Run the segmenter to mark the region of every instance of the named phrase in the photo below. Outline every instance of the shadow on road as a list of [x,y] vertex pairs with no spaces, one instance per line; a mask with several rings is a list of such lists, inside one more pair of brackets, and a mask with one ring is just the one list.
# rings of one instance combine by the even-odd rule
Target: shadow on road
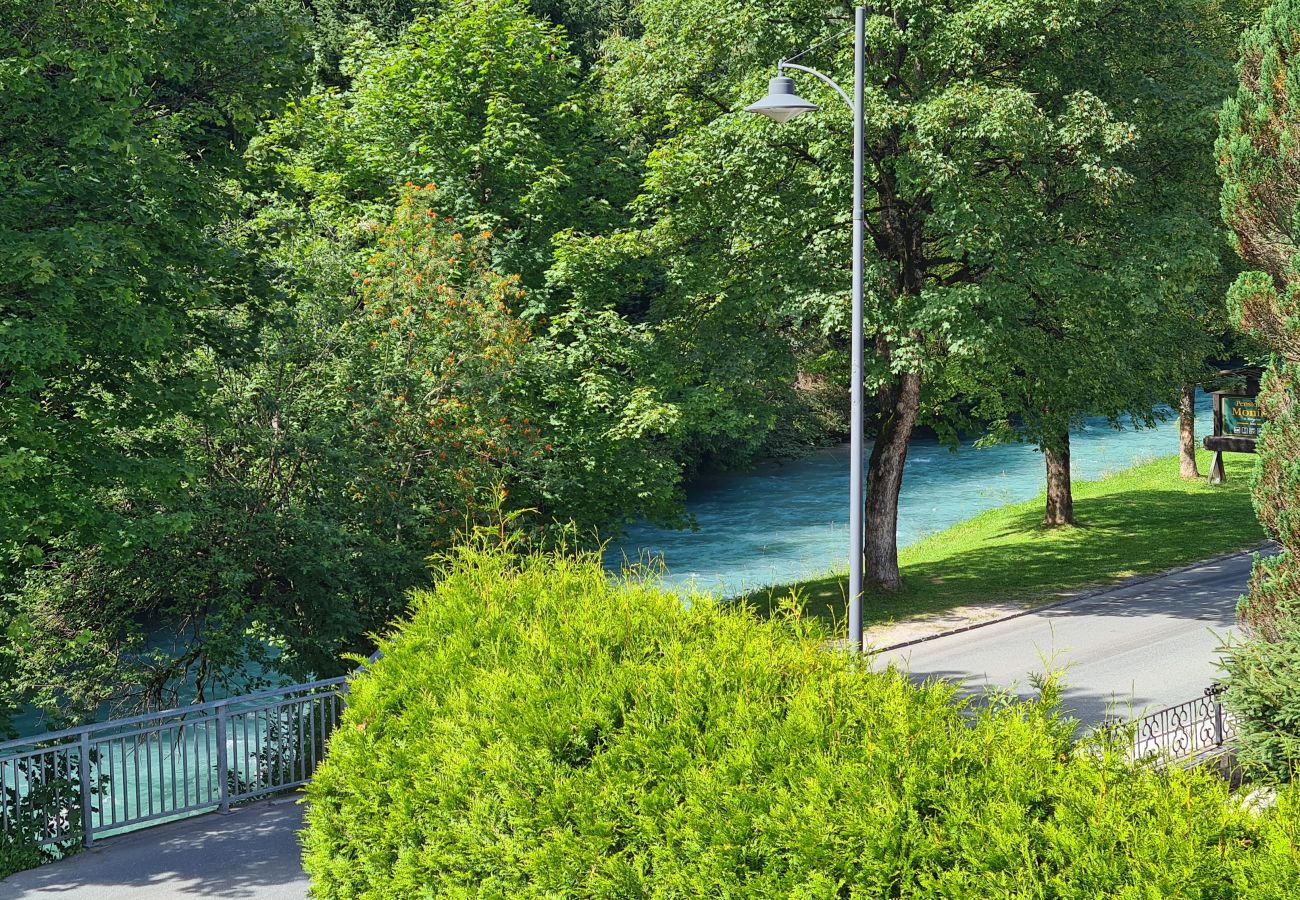
[[[1103,692],[1069,687],[1067,671],[1060,709],[1069,717],[1078,720],[1082,732],[1113,718],[1128,720],[1135,719],[1159,710],[1167,705],[1150,696],[1145,696],[1136,690],[1125,692]],[[1029,676],[1032,670],[1026,672],[1024,678],[1007,686],[988,684],[982,679],[973,679],[968,671],[954,670],[927,671],[922,675],[912,675],[912,680],[918,684],[943,681],[956,687],[958,697],[970,701],[973,707],[995,697],[1007,696],[1023,701],[1035,700],[1039,695]]]
[[60,898],[64,900],[160,900],[177,897],[236,898],[243,900],[305,900],[308,883],[301,867],[297,833],[302,827],[303,808],[292,798],[281,798],[238,809],[228,816],[209,814],[101,841],[93,849],[44,867],[17,874],[0,883],[0,899]]
[[1240,556],[1199,567],[1193,570],[1130,586],[1120,586],[1095,596],[1041,610],[1038,614],[1047,619],[1103,615],[1107,617],[1140,618],[1159,616],[1202,622],[1217,631],[1225,631],[1236,626],[1236,601],[1244,591],[1251,565],[1249,557]]

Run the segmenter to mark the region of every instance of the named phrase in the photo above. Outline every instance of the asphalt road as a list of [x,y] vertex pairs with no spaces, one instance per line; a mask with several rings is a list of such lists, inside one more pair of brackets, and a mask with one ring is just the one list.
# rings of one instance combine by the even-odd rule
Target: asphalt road
[[101,841],[92,849],[55,863],[14,875],[0,883],[0,900],[35,900],[40,897],[64,900],[170,900],[174,898],[245,898],[259,900],[306,900],[308,881],[301,867],[297,833],[302,827],[302,807],[291,797],[253,804],[226,815],[208,814]]
[[1235,602],[1245,590],[1253,559],[1248,553],[1140,583],[1117,588],[1056,607],[878,655],[873,665],[897,664],[918,680],[940,678],[962,682],[964,691],[974,694],[992,688],[1006,688],[1023,697],[1035,694],[1028,676],[1051,667],[1066,669],[1064,706],[1085,724],[1096,724],[1109,714],[1127,718],[1194,699],[1217,679],[1218,650],[1224,638],[1235,633]]

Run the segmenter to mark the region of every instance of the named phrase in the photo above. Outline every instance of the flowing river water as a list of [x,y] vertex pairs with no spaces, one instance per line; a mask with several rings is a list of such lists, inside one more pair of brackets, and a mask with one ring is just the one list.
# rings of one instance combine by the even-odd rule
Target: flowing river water
[[[673,531],[642,524],[629,528],[621,539],[607,548],[604,562],[611,571],[619,571],[628,560],[660,559],[666,568],[665,581],[672,587],[690,587],[730,597],[758,587],[821,576],[846,567],[849,450],[846,445],[819,451],[806,458],[787,464],[765,464],[751,471],[715,475],[696,482],[687,492],[686,510],[696,522],[696,530]],[[932,439],[917,439],[910,446],[900,504],[898,536],[900,547],[908,545],[985,510],[1034,498],[1044,490],[1044,459],[1032,446],[1017,444],[978,448],[966,441],[954,451]],[[1117,431],[1103,420],[1091,420],[1072,436],[1072,478],[1086,481],[1178,451],[1178,418],[1167,409],[1165,421],[1151,429]],[[1198,395],[1198,440],[1212,429],[1211,398]]]
[[[606,566],[617,573],[627,561],[656,557],[666,566],[665,583],[678,589],[693,586],[729,597],[762,586],[820,576],[845,566],[849,450],[847,445],[818,451],[801,460],[784,464],[767,463],[747,472],[716,475],[700,480],[688,490],[686,508],[698,527],[694,530],[671,530],[638,524],[605,551]],[[930,439],[917,439],[910,448],[900,506],[899,542],[902,547],[987,509],[1032,498],[1043,491],[1043,457],[1028,445],[1006,445],[977,449],[969,441],[954,451]],[[1072,437],[1072,474],[1077,479],[1093,479],[1144,461],[1177,452],[1177,420],[1172,413],[1154,429],[1116,431],[1103,421],[1092,421]],[[20,735],[36,735],[46,730],[39,714],[28,708],[14,722]],[[1209,396],[1198,397],[1198,438],[1209,432],[1213,421]]]

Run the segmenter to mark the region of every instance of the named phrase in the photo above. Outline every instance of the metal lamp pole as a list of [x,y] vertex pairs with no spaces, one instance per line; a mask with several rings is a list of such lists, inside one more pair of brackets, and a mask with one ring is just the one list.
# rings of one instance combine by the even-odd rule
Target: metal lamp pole
[[745,109],[780,122],[786,122],[804,113],[817,110],[819,106],[798,96],[792,79],[784,75],[786,69],[807,73],[828,84],[849,106],[853,114],[853,209],[851,378],[851,429],[849,554],[849,638],[853,653],[864,650],[862,607],[864,540],[864,397],[863,374],[864,338],[864,272],[863,245],[865,226],[863,195],[864,185],[864,85],[865,53],[865,9],[855,8],[855,79],[852,99],[831,77],[793,62],[821,44],[778,63],[778,76],[770,81],[768,95]]

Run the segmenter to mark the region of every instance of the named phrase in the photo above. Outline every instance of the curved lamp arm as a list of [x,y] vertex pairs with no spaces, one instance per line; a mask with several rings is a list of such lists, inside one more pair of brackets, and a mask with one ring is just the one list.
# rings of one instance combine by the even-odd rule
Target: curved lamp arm
[[833,79],[814,69],[790,62],[783,61],[778,64],[778,73],[788,69],[792,69],[809,74],[819,79],[832,88],[846,103],[852,111],[857,112],[854,104],[849,96]]

